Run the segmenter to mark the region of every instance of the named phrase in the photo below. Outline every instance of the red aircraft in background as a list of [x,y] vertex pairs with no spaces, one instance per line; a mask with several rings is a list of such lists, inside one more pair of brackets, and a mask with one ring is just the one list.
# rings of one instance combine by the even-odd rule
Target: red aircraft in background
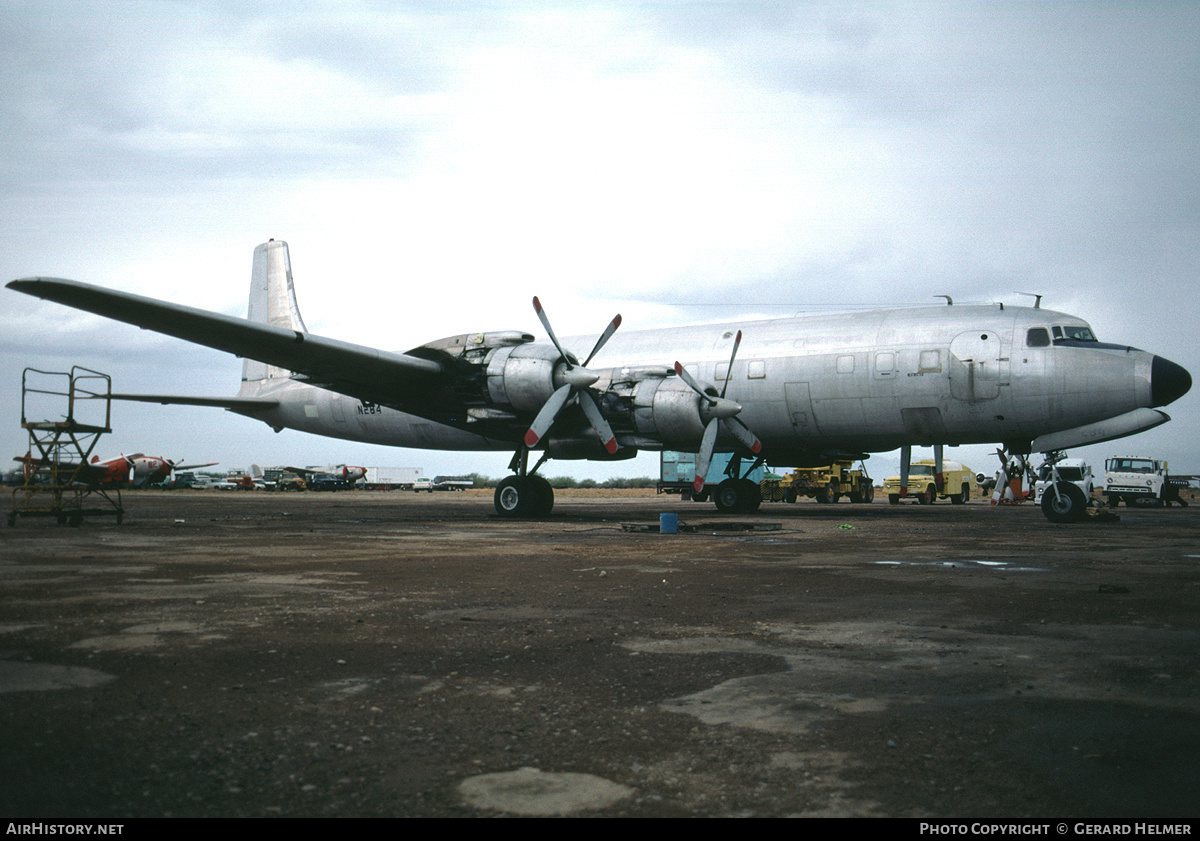
[[[73,471],[72,481],[93,486],[116,486],[130,484],[139,488],[163,481],[176,469],[195,469],[214,465],[218,463],[186,465],[160,457],[148,456],[141,453],[133,453],[102,461],[95,455],[89,463],[81,464],[61,463],[57,465],[60,475],[67,475]],[[27,479],[40,469],[50,466],[45,459],[36,459],[28,452],[24,457],[14,457],[15,461],[21,462],[24,466],[24,474]]]

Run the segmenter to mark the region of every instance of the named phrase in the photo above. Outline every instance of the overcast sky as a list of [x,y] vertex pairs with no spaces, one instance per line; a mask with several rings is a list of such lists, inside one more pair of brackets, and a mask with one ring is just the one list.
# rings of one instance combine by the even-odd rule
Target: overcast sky
[[[940,293],[965,301],[1025,302],[1018,292],[1044,293],[1044,306],[1087,318],[1102,340],[1137,345],[1200,372],[1196,299],[1200,262],[1200,2],[1061,3],[537,2],[101,2],[65,2],[0,2],[0,167],[0,277],[65,276],[239,316],[245,313],[252,249],[269,238],[288,240],[301,310],[311,332],[399,351],[447,335],[485,329],[541,330],[528,302],[541,295],[560,335],[594,334],[618,311],[627,328],[927,302]],[[18,408],[21,370],[82,365],[112,374],[116,390],[223,395],[236,391],[242,366],[235,358],[6,291],[0,291],[0,441],[14,456],[27,448]],[[100,453],[136,452],[236,466],[344,462],[504,475],[508,456],[394,450],[283,432],[217,409],[120,405]],[[1177,472],[1200,472],[1199,388],[1168,408],[1174,422],[1134,438],[1077,452],[1096,460],[1123,450],[1169,458]],[[643,475],[657,472],[656,455],[620,463],[551,462],[547,475]],[[995,469],[987,447],[948,450],[978,470]],[[868,464],[878,479],[896,467],[892,453]]]

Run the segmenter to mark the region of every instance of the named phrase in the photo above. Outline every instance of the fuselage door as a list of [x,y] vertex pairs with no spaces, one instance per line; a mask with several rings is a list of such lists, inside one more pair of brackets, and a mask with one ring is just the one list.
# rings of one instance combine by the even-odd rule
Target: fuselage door
[[999,386],[1007,377],[1007,367],[1000,333],[991,327],[960,333],[950,344],[950,371],[951,393],[954,398],[970,402],[993,399],[999,396]]
[[786,382],[785,387],[785,396],[787,408],[794,431],[801,437],[815,436],[818,432],[815,416],[814,418],[809,382]]

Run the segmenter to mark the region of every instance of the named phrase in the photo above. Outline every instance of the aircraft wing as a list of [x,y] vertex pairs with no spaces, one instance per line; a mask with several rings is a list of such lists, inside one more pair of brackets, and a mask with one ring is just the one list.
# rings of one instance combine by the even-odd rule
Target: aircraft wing
[[[443,366],[435,361],[401,353],[394,353],[264,324],[73,281],[54,278],[26,278],[7,283],[10,289],[147,329],[295,372],[303,381],[364,400],[397,407],[441,390],[447,379]],[[270,408],[261,402],[244,406],[236,399],[178,397],[169,401],[247,410]],[[168,402],[163,395],[125,396],[121,399],[143,399],[148,402]]]

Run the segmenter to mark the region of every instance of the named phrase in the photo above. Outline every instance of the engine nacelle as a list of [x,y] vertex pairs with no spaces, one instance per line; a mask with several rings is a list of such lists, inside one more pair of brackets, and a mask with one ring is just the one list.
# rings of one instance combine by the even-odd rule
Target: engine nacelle
[[685,382],[676,378],[663,379],[643,379],[635,385],[633,392],[632,413],[634,425],[638,433],[661,440],[665,445],[679,445],[685,448],[694,448],[703,436],[704,424],[699,407],[700,398]]
[[494,404],[511,406],[518,411],[537,412],[547,401],[561,382],[556,384],[555,371],[562,359],[554,346],[534,344],[524,344],[516,347],[502,347],[492,354],[487,363],[487,387],[489,397]]

